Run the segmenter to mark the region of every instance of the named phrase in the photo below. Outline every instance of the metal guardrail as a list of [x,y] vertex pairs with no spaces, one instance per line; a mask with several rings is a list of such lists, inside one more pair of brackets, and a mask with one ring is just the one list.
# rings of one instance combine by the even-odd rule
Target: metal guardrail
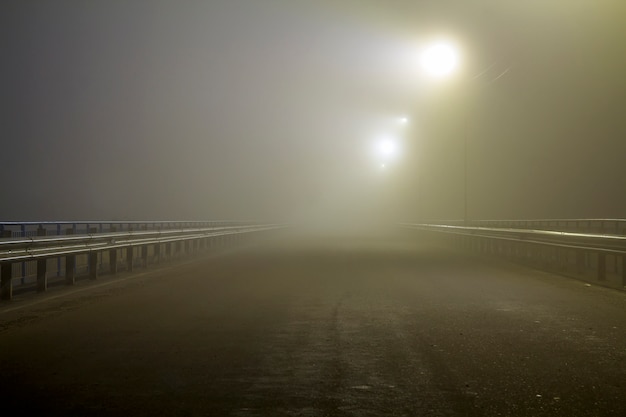
[[23,222],[11,221],[4,221],[0,222],[0,237],[21,237],[49,235],[86,234],[104,233],[140,230],[178,230],[188,228],[198,228],[255,225],[255,222],[235,221],[112,221],[27,221]]
[[[99,221],[8,221],[0,222],[0,238],[13,237],[52,236],[122,232],[156,230],[177,230],[191,228],[200,228],[253,225],[257,223],[246,221],[180,221],[121,221],[117,220]],[[13,264],[13,277],[19,277],[21,286],[27,284],[30,279],[36,275],[36,265],[25,261]],[[62,259],[58,258],[56,262],[57,277],[61,275],[63,266]],[[56,268],[52,264],[49,268]],[[81,267],[80,263],[77,268]]]
[[[22,275],[20,283],[24,284],[24,264],[34,265],[36,270],[36,291],[46,291],[48,286],[48,266],[51,260],[57,263],[56,277],[64,276],[66,285],[73,285],[80,269],[76,259],[82,256],[86,262],[83,268],[91,279],[97,278],[99,272],[103,270],[103,264],[108,266],[108,273],[117,274],[120,257],[127,271],[132,271],[137,259],[140,258],[140,264],[145,267],[152,260],[158,262],[165,258],[171,258],[174,253],[187,253],[208,247],[215,243],[222,243],[250,233],[272,230],[285,226],[273,224],[230,223],[218,222],[198,222],[193,225],[210,225],[209,227],[167,228],[155,230],[129,230],[122,232],[92,233],[77,235],[36,236],[0,238],[0,298],[11,299],[13,294],[14,268],[19,263],[22,267]],[[171,225],[183,226],[192,224],[188,222],[166,222]]]
[[595,219],[552,219],[508,220],[470,220],[467,224],[462,220],[433,221],[432,223],[448,225],[475,227],[509,228],[539,230],[550,230],[570,232],[591,233],[605,234],[626,235],[626,219],[597,218]]
[[450,236],[457,245],[465,249],[500,256],[530,264],[541,268],[559,272],[587,280],[591,279],[602,284],[622,289],[626,288],[626,236],[605,234],[563,232],[563,231],[484,227],[472,227],[436,224],[418,224],[402,223],[403,227],[442,234]]

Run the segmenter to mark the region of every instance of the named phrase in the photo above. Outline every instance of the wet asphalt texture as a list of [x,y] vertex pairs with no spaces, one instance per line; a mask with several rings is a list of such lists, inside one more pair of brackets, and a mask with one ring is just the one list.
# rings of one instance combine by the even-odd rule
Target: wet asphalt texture
[[105,277],[72,290],[63,288],[46,295],[32,295],[0,305],[0,389],[2,416],[340,416],[626,416],[626,293],[585,284],[575,280],[503,262],[472,257],[423,242],[413,234],[379,236],[282,236],[266,243],[114,279]]

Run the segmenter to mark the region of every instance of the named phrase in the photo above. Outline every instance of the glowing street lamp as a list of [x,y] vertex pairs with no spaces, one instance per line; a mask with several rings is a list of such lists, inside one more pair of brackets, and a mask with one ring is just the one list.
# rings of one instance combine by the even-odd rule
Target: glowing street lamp
[[392,137],[384,137],[372,144],[372,153],[380,170],[384,171],[391,166],[392,162],[398,158],[400,153],[400,146],[396,139]]
[[393,140],[389,139],[385,139],[378,144],[378,150],[381,156],[385,157],[383,158],[388,158],[392,157],[396,154],[398,149],[397,145]]
[[[402,147],[400,138],[394,135],[384,135],[377,141],[372,144],[372,153],[380,169],[384,170],[389,167],[391,163],[399,157],[402,151]],[[394,123],[402,126],[403,129],[409,122],[408,116],[403,115],[393,117]]]
[[455,70],[458,65],[459,58],[459,54],[456,48],[448,43],[440,42],[432,45],[424,50],[421,56],[421,64],[425,71],[431,76],[439,78],[448,76]]

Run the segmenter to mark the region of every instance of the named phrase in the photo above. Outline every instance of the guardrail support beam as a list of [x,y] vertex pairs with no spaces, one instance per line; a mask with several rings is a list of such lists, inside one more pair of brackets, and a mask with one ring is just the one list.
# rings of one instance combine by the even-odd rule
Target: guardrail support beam
[[91,252],[88,254],[89,270],[89,278],[92,279],[97,279],[98,273],[98,253],[96,252]]
[[74,255],[68,255],[66,256],[65,273],[65,280],[67,285],[74,285],[75,281],[75,274],[76,256]]
[[597,277],[599,281],[605,281],[606,279],[606,254],[602,253],[598,253],[597,255],[597,259],[598,265],[597,264],[598,272],[598,277]]
[[621,256],[622,260],[622,269],[621,273],[622,281],[622,286],[626,288],[626,254],[624,254]]
[[145,268],[148,266],[148,245],[144,245],[141,247],[142,257],[142,267]]
[[584,273],[585,267],[585,255],[583,251],[581,250],[577,250],[576,253],[576,262],[577,272],[580,274]]
[[131,246],[126,249],[127,266],[127,270],[128,272],[132,272],[133,270],[133,264],[134,248]]
[[109,251],[109,267],[110,273],[114,275],[117,274],[118,270],[117,265],[117,249],[112,249],[110,250]]
[[158,264],[161,260],[161,245],[162,244],[158,243],[154,245],[154,253],[156,260],[156,261]]
[[0,264],[0,299],[7,300],[12,299],[12,264],[9,262],[5,262]]
[[47,291],[47,259],[38,259],[37,262],[37,292],[43,292]]

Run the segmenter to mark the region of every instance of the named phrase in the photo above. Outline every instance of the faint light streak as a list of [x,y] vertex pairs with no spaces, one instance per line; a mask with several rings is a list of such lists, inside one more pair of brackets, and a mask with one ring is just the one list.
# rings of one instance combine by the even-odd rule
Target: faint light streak
[[476,75],[471,78],[473,79],[477,79],[484,75],[497,64],[496,63],[494,60],[494,62],[482,71]]
[[510,65],[509,67],[505,69],[502,73],[492,80],[491,79],[491,83],[492,83],[496,81],[505,75],[510,71],[512,67]]

